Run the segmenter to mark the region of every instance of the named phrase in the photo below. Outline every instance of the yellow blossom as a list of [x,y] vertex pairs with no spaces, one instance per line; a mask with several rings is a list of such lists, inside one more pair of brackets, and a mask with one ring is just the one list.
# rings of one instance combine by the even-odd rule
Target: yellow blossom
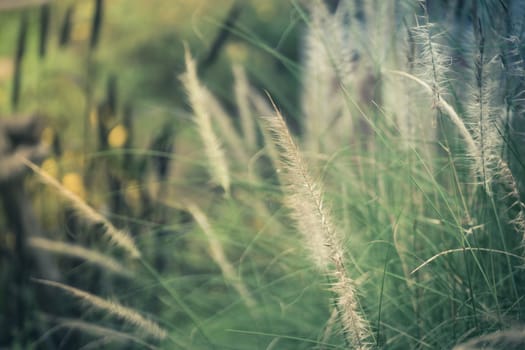
[[66,173],[62,179],[62,185],[67,189],[78,196],[79,197],[83,199],[86,197],[86,192],[84,186],[82,177],[77,173],[73,172],[68,172],[70,173]]
[[44,171],[54,178],[57,178],[59,173],[59,167],[57,161],[52,157],[45,159],[42,164],[41,167]]
[[110,132],[108,136],[108,144],[113,148],[119,148],[124,146],[127,140],[128,136],[126,128],[121,124],[119,124],[113,128]]

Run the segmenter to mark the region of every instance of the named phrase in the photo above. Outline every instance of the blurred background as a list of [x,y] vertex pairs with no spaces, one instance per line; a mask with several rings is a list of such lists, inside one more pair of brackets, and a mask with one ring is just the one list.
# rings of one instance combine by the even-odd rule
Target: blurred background
[[[361,348],[416,349],[451,348],[469,338],[511,329],[523,320],[525,196],[523,76],[524,1],[420,0],[55,0],[0,0],[0,349],[350,349],[352,342]],[[272,99],[286,120],[272,130],[261,116],[275,115]],[[345,311],[364,316],[363,325],[345,317]],[[523,346],[522,327],[518,337],[507,337]]]
[[[181,0],[71,0],[49,1],[27,0],[1,0],[0,5],[0,143],[0,181],[2,201],[0,208],[0,348],[78,348],[83,341],[74,334],[57,332],[39,342],[39,338],[50,329],[50,315],[76,313],[74,304],[55,298],[53,291],[36,285],[30,278],[48,278],[83,287],[93,293],[109,293],[130,283],[124,279],[112,280],[86,266],[81,259],[66,259],[38,251],[47,241],[33,241],[37,237],[97,247],[107,252],[109,248],[97,241],[100,230],[85,225],[69,206],[58,200],[53,190],[44,188],[32,177],[26,177],[27,168],[14,158],[22,155],[37,163],[66,188],[91,204],[119,227],[129,229],[143,248],[145,257],[157,271],[188,274],[208,268],[200,265],[198,253],[189,259],[174,256],[178,234],[186,232],[187,213],[168,204],[170,198],[184,196],[200,200],[199,188],[194,183],[206,183],[205,172],[194,169],[192,161],[202,153],[195,141],[190,110],[179,76],[185,71],[184,49],[185,44],[197,61],[204,82],[229,110],[236,109],[232,100],[232,62],[244,66],[251,82],[259,88],[267,90],[281,102],[284,109],[296,109],[299,16],[290,3],[281,1]],[[147,293],[141,293],[150,312],[159,307],[149,303]]]

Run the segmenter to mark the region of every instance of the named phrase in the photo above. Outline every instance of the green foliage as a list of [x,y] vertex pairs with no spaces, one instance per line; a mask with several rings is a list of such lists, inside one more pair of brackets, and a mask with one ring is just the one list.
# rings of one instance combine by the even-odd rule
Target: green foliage
[[[32,207],[24,209],[38,217],[34,232],[19,232],[2,220],[0,280],[9,289],[0,291],[0,347],[56,349],[60,348],[271,349],[311,349],[376,348],[401,349],[450,348],[480,335],[482,341],[524,342],[522,331],[513,329],[524,317],[523,239],[525,226],[522,152],[522,26],[520,1],[457,2],[383,1],[339,1],[337,9],[328,8],[323,1],[96,1],[78,0],[0,12],[0,114],[39,112],[47,117],[42,142],[50,146],[50,155],[39,167],[25,162],[37,175],[28,177],[22,191],[32,198]],[[18,59],[21,69],[18,104],[10,104]],[[27,26],[24,56],[16,55],[20,26]],[[17,250],[16,242],[23,239],[25,251]]]

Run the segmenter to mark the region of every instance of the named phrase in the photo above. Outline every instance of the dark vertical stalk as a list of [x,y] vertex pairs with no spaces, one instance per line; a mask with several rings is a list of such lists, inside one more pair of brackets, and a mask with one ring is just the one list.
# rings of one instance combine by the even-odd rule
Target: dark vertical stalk
[[109,131],[108,127],[109,121],[111,117],[111,113],[107,104],[107,102],[101,102],[97,107],[97,116],[98,138],[98,151],[105,151],[109,149],[108,138]]
[[339,5],[340,1],[341,0],[324,0],[324,2],[327,7],[331,13],[335,13]]
[[[341,333],[343,334],[343,338],[345,343],[345,348],[347,349],[351,349],[352,347],[352,343],[348,337],[348,336],[345,331],[341,321],[341,314],[342,314],[340,306],[337,301],[337,297],[338,297],[336,293],[332,291],[333,296],[331,299],[332,305],[336,311],[338,316],[340,327],[341,325]],[[332,285],[335,283],[334,281],[329,275],[325,276],[327,283],[327,285]]]
[[[85,65],[86,69],[85,84],[85,106],[83,120],[84,120],[83,141],[83,148],[84,158],[87,155],[89,146],[89,138],[88,134],[89,128],[89,119],[94,103],[94,78],[97,73],[93,60],[93,53],[99,42],[101,28],[103,17],[103,0],[95,0],[95,5],[92,20],[92,25],[91,29],[89,50],[86,57]],[[98,109],[99,113],[99,122],[100,124],[101,110],[100,105]],[[107,142],[107,138],[105,141],[100,142]],[[101,131],[99,126],[99,132]]]
[[[133,146],[133,134],[134,130],[133,117],[133,107],[130,103],[126,103],[123,110],[123,124],[128,134],[128,136],[124,145],[124,148],[128,150]],[[126,171],[129,172],[133,170],[134,158],[133,154],[129,152],[125,152],[123,159],[123,166]]]
[[72,5],[67,8],[67,9],[63,19],[60,31],[59,44],[60,47],[65,47],[70,42],[72,26],[72,22],[74,11],[74,6]]
[[103,7],[104,5],[103,0],[94,0],[95,4],[94,11],[92,19],[92,26],[90,40],[90,48],[94,50],[97,46],[99,41],[101,28],[103,17]]
[[364,7],[364,1],[362,0],[354,0],[355,12],[354,16],[358,22],[362,25],[365,25],[367,20],[366,17],[366,15]]
[[11,103],[12,109],[16,111],[18,107],[20,99],[20,95],[22,75],[22,62],[25,54],[25,50],[27,38],[27,31],[29,23],[27,13],[21,13],[19,32],[18,31],[17,45],[15,54],[14,65],[15,63],[14,72],[12,86]]
[[106,82],[106,101],[108,108],[110,115],[111,113],[111,117],[115,117],[117,110],[117,106],[118,100],[117,102],[118,92],[117,77],[113,74],[111,74],[108,78]]
[[47,49],[47,45],[49,34],[50,17],[51,13],[51,8],[50,4],[46,3],[46,4],[41,5],[40,12],[40,20],[39,43],[39,56],[42,60],[45,57]]
[[225,45],[230,34],[231,29],[237,20],[240,14],[242,9],[241,3],[242,2],[238,1],[233,4],[228,13],[222,25],[220,30],[212,43],[208,53],[205,57],[199,64],[200,69],[203,70],[210,66],[214,63],[223,47]]
[[[15,254],[12,268],[14,276],[14,288],[9,288],[8,294],[12,301],[14,308],[15,314],[11,315],[14,318],[10,320],[16,334],[25,342],[28,338],[28,332],[31,332],[35,324],[34,319],[35,314],[31,309],[30,305],[29,286],[30,261],[27,246],[27,239],[30,235],[39,233],[39,225],[31,206],[31,202],[23,188],[23,178],[19,178],[0,186],[0,201],[2,202],[8,226],[15,236]],[[27,344],[21,343],[23,349]]]

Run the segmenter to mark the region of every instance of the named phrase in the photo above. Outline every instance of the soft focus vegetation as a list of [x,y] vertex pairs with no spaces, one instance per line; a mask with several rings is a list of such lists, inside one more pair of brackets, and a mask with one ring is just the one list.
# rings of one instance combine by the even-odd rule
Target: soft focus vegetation
[[0,283],[0,349],[435,349],[520,348],[525,346],[523,327],[525,286],[523,240],[525,236],[525,188],[523,120],[525,6],[518,0],[483,1],[245,0],[66,0],[52,2],[0,1]]

